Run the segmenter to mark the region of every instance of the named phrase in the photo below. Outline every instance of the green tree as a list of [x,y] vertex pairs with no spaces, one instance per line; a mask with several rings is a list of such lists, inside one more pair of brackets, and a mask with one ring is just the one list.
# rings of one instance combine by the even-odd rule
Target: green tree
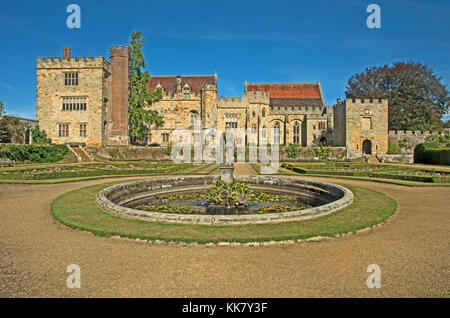
[[35,126],[35,127],[31,129],[32,141],[33,144],[51,144],[51,139],[47,137],[47,135],[45,131],[40,131],[38,126]]
[[4,105],[2,101],[0,101],[0,143],[6,143],[10,142],[10,137],[8,129],[7,131],[6,123],[3,118],[4,110]]
[[8,132],[8,133],[10,140],[9,142],[18,143],[23,143],[25,139],[24,135],[26,130],[25,124],[22,123],[18,118],[5,116],[7,117],[3,117],[2,121],[5,128]]
[[434,73],[433,69],[425,65],[414,62],[396,62],[391,65],[376,66],[368,67],[362,73],[354,74],[348,81],[346,92],[347,98],[363,98],[370,99],[385,98],[389,99],[389,129],[396,130],[436,130],[441,126],[440,119],[448,110],[450,101],[446,87],[442,82],[442,78]]
[[146,109],[153,103],[161,99],[162,95],[160,90],[149,92],[147,88],[147,84],[150,80],[150,75],[148,71],[142,71],[146,66],[142,50],[143,45],[145,41],[141,37],[143,32],[137,31],[132,33],[129,45],[130,62],[129,73],[130,86],[129,89],[129,98],[130,108],[129,112],[130,122],[130,132],[132,143],[136,142],[140,138],[145,137],[149,128],[153,123],[157,126],[162,126],[164,122],[163,118],[154,111],[150,109]]
[[0,102],[0,118],[2,118],[4,114],[5,110],[4,112],[4,104],[1,100]]

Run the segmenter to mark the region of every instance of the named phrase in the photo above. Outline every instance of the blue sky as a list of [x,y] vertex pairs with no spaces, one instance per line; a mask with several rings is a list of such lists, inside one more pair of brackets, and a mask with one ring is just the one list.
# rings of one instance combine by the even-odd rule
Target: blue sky
[[[251,82],[322,82],[326,105],[334,105],[336,98],[343,98],[347,79],[356,72],[361,72],[366,66],[384,64],[400,60],[413,60],[428,64],[442,77],[445,84],[450,83],[450,4],[448,0],[423,1],[419,0],[323,0],[310,1],[288,0],[203,1],[191,0],[152,1],[75,0],[33,1],[2,1],[0,13],[0,36],[3,45],[0,51],[0,100],[4,101],[7,113],[35,119],[36,77],[36,58],[61,56],[63,46],[72,46],[72,56],[103,56],[109,58],[109,45],[128,43],[131,32],[141,29],[146,40],[145,55],[151,75],[196,75],[213,74],[217,71],[220,96],[239,96],[243,91],[244,80]],[[81,29],[68,29],[66,8],[71,2],[81,6]],[[381,6],[381,29],[368,29],[366,8],[371,2]]]

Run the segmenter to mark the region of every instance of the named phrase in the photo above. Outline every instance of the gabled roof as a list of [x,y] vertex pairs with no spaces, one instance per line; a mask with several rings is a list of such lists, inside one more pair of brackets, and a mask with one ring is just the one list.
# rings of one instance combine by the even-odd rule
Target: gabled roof
[[320,89],[320,83],[269,83],[261,84],[247,83],[247,91],[261,91],[269,93],[270,98],[296,98],[305,99],[303,98],[312,99],[316,98],[318,99],[322,99]]
[[176,92],[178,81],[180,81],[181,87],[182,89],[187,83],[191,88],[192,93],[200,93],[202,88],[203,84],[217,85],[216,78],[213,74],[212,76],[152,76],[150,82],[147,83],[147,88],[151,91],[155,90],[158,84],[161,85],[166,93],[172,93]]
[[271,108],[278,107],[323,107],[325,106],[322,94],[320,81],[317,83],[258,83],[260,84],[252,83],[246,83],[246,91],[259,91],[269,93]]

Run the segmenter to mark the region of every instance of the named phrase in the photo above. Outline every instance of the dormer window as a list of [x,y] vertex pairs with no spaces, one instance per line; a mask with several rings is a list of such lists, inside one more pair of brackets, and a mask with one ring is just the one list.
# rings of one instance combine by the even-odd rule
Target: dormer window
[[162,91],[160,92],[164,92],[164,89],[162,85],[160,84],[159,83],[156,87],[156,89]]
[[187,83],[183,88],[183,91],[184,99],[190,99],[191,88],[190,87]]

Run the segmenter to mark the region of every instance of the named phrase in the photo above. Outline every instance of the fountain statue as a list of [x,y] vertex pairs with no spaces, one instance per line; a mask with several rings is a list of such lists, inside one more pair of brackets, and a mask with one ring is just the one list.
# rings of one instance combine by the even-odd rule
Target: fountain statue
[[[221,160],[220,167],[221,179],[224,183],[229,184],[233,183],[234,179],[233,175],[234,169],[234,156],[226,156],[227,152],[226,146],[225,135],[223,132],[222,135],[220,139],[220,152]],[[232,157],[230,161],[230,158],[227,157]]]

